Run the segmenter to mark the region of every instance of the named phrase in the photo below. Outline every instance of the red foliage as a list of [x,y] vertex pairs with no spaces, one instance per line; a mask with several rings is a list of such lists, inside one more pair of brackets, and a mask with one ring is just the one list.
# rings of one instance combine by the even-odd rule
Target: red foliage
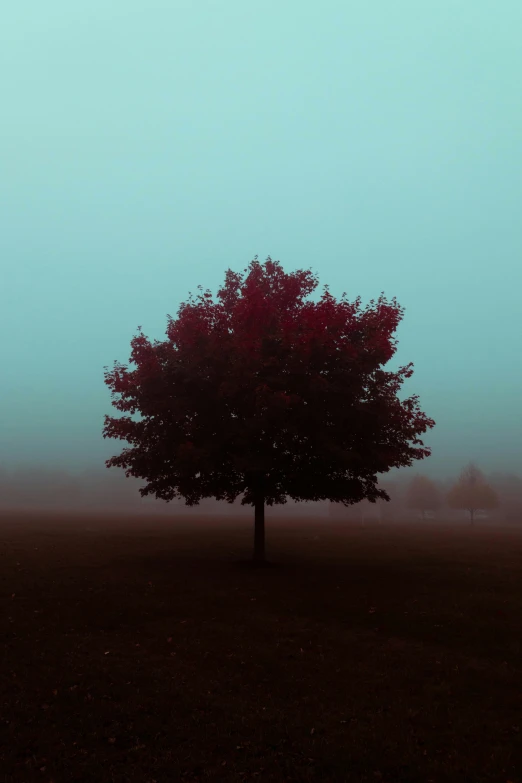
[[417,436],[435,425],[419,408],[417,395],[401,402],[396,396],[402,384],[413,372],[411,363],[394,373],[381,369],[395,353],[396,343],[392,336],[404,314],[394,299],[388,303],[382,295],[361,311],[359,298],[350,304],[344,296],[337,302],[326,287],[318,303],[304,300],[319,284],[310,270],[286,274],[278,263],[268,258],[263,266],[255,257],[246,277],[228,270],[216,302],[208,290],[180,306],[176,321],[168,316],[167,341],[151,343],[141,332],[131,341],[133,372],[117,363],[111,373],[106,369],[105,382],[112,390],[113,406],[128,414],[141,413],[142,419],[105,417],[104,437],[123,439],[133,445],[105,463],[149,482],[140,492],[168,500],[181,496],[192,506],[205,496],[232,501],[244,492],[243,503],[254,504],[259,477],[263,477],[263,499],[268,505],[285,502],[286,495],[296,500],[334,500],[349,504],[365,499],[390,499],[385,491],[376,489],[377,474],[430,455]]

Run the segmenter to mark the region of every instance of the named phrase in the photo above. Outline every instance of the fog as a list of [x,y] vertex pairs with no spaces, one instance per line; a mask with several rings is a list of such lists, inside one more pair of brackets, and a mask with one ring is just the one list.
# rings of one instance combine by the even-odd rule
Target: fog
[[[437,424],[423,437],[433,456],[382,478],[400,484],[419,472],[446,486],[471,459],[488,477],[515,487],[522,474],[522,367],[520,291],[522,280],[522,106],[520,95],[522,5],[517,2],[380,3],[248,3],[91,2],[81,10],[64,0],[38,4],[12,3],[4,11],[0,33],[2,90],[0,312],[3,339],[0,348],[0,506],[41,505],[165,509],[166,503],[138,497],[141,481],[103,464],[126,444],[102,439],[103,416],[116,414],[103,379],[103,366],[129,362],[130,342],[139,325],[150,339],[165,339],[167,320],[200,284],[216,293],[228,268],[241,272],[255,255],[280,261],[285,271],[312,268],[334,296],[362,297],[363,306],[382,292],[406,308],[390,370],[412,361],[416,372],[403,386],[403,395],[419,394],[421,407]],[[303,513],[328,513],[328,505],[299,504]]]

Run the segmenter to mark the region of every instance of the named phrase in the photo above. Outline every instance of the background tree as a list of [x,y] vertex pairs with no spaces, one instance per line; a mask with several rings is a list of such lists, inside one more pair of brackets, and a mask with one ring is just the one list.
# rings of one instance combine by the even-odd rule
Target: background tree
[[395,355],[394,332],[404,313],[394,300],[388,304],[383,295],[362,311],[359,297],[352,303],[335,300],[326,287],[318,303],[304,300],[319,284],[311,272],[302,270],[288,274],[269,257],[263,266],[255,257],[243,276],[228,269],[215,303],[209,290],[180,305],[176,321],[168,315],[167,341],[151,343],[141,332],[131,340],[133,371],[116,362],[113,370],[104,372],[116,409],[127,414],[141,414],[141,419],[105,417],[103,436],[127,441],[133,445],[105,462],[108,467],[116,466],[149,482],[138,491],[169,501],[181,496],[190,507],[207,496],[230,502],[243,493],[241,504],[254,506],[254,561],[265,560],[264,506],[285,503],[287,495],[297,501],[332,499],[347,505],[366,499],[390,498],[377,487],[377,474],[430,455],[418,436],[436,423],[419,410],[417,395],[400,402],[397,394],[404,380],[413,375],[412,363],[389,373],[380,368]]
[[427,511],[434,511],[440,508],[441,502],[439,490],[435,483],[430,479],[423,475],[417,475],[412,478],[407,487],[406,494],[406,501],[407,507],[420,511],[424,520]]
[[451,508],[467,510],[470,514],[470,523],[474,525],[474,515],[476,511],[496,508],[499,503],[497,494],[489,485],[486,481],[483,474],[472,462],[462,470],[458,482],[453,485],[448,494],[447,499],[448,504]]

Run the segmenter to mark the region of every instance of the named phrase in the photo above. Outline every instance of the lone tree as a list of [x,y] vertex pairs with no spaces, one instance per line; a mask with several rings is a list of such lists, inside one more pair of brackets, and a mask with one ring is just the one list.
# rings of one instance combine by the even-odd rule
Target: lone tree
[[407,488],[406,501],[408,507],[420,511],[424,520],[427,511],[436,511],[441,505],[439,489],[433,481],[424,475],[416,475],[411,480]]
[[467,510],[470,514],[470,524],[474,525],[474,515],[477,510],[495,509],[498,505],[498,497],[496,493],[487,483],[482,473],[473,463],[469,463],[463,470],[460,475],[458,482],[453,485],[447,496],[447,502],[450,508]]
[[142,496],[152,494],[167,501],[180,496],[191,507],[207,496],[232,503],[243,493],[242,504],[254,506],[254,562],[265,561],[264,505],[283,504],[288,496],[297,501],[335,500],[347,506],[366,498],[372,502],[390,497],[377,486],[377,475],[393,467],[408,466],[432,453],[417,436],[436,424],[418,409],[417,395],[400,402],[396,395],[404,379],[413,375],[412,363],[392,373],[380,368],[396,353],[393,334],[404,313],[394,300],[389,304],[382,295],[361,312],[360,297],[350,304],[345,295],[337,302],[326,286],[319,302],[304,301],[319,283],[310,270],[286,274],[277,261],[258,262],[257,255],[242,275],[229,270],[215,302],[209,289],[181,304],[176,321],[168,316],[167,341],[150,343],[141,331],[131,340],[133,371],[116,362],[113,371],[105,371],[105,382],[112,391],[112,403],[120,412],[142,415],[142,419],[105,417],[103,436],[127,441],[134,445],[106,461],[106,467],[124,467],[127,476],[143,477],[148,483],[139,490]]

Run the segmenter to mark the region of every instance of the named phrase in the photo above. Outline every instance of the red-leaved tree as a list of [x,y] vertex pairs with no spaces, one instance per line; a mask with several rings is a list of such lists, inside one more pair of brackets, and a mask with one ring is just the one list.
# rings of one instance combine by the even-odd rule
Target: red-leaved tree
[[[113,370],[104,372],[114,406],[126,415],[120,418],[105,417],[103,436],[127,441],[132,447],[106,461],[107,467],[123,467],[128,475],[143,478],[149,483],[139,490],[142,496],[152,494],[167,501],[181,496],[190,507],[208,496],[231,503],[243,493],[242,503],[254,506],[254,562],[265,560],[264,507],[285,503],[287,495],[297,501],[335,500],[349,506],[366,498],[373,502],[390,497],[377,486],[377,475],[393,467],[408,466],[431,453],[417,437],[436,423],[419,410],[417,395],[401,401],[396,397],[402,383],[413,374],[412,363],[390,373],[381,368],[395,354],[394,332],[404,313],[394,300],[388,304],[383,295],[362,311],[359,297],[351,304],[343,297],[337,302],[326,286],[319,302],[305,301],[319,283],[310,270],[286,274],[279,263],[268,258],[264,265],[254,258],[244,276],[228,269],[216,302],[208,290],[180,306],[176,320],[168,316],[167,341],[151,343],[141,332],[131,340],[133,371],[116,362]],[[141,414],[139,422],[130,418],[135,412]]]

